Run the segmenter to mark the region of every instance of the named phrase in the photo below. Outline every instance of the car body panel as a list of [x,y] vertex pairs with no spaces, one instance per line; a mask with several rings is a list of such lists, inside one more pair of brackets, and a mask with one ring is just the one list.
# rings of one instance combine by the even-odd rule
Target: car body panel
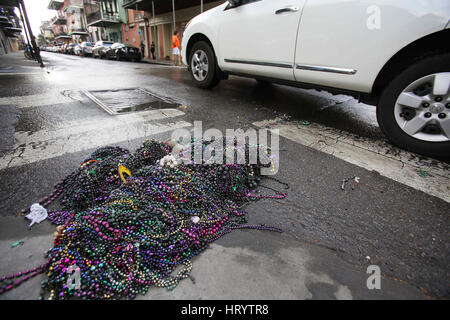
[[357,0],[344,1],[326,0],[308,1],[301,18],[298,38],[296,48],[295,65],[324,67],[348,70],[354,70],[355,74],[305,70],[296,68],[294,77],[297,81],[335,87],[369,93],[379,72],[390,58],[410,43],[427,35],[444,29],[450,16],[450,1],[434,0],[422,1],[400,0],[396,1],[380,0],[361,1]]
[[[220,18],[218,49],[217,57],[221,68],[233,72],[250,72],[256,75],[281,78],[287,80],[295,80],[292,68],[294,57],[298,25],[305,0],[267,0],[253,2],[223,11]],[[289,8],[294,11],[276,13],[276,11]]]
[[[261,0],[226,10],[228,2],[207,11],[191,20],[184,33],[182,43],[182,58],[184,63],[188,65],[187,48],[191,37],[201,34],[207,37],[211,43],[215,52],[219,68],[224,72],[290,80],[298,82],[370,94],[375,81],[381,69],[397,52],[416,40],[443,29],[448,25],[450,14],[450,2],[445,0],[414,1],[406,0],[391,1],[385,0],[308,0],[304,2],[299,0]],[[292,36],[291,31],[283,33],[283,28],[274,23],[276,15],[269,14],[277,6],[281,8],[289,4],[299,7],[298,21],[297,26],[291,18],[296,15],[284,15],[283,20],[289,26],[295,29],[296,35]],[[274,66],[243,63],[229,63],[225,59],[270,63]],[[259,12],[263,14],[259,22],[256,17]],[[230,12],[234,10],[237,14],[231,19]],[[272,9],[264,13],[264,7]],[[291,40],[291,45],[282,45]],[[291,70],[286,65],[292,65]]]
[[93,55],[97,57],[104,56],[105,56],[105,49],[113,44],[113,42],[105,41],[99,41],[97,42],[96,42],[92,50]]
[[108,59],[117,59],[117,58],[125,60],[134,60],[139,61],[141,58],[141,54],[138,48],[132,46],[128,46],[124,44],[120,43],[115,43],[109,47],[105,50],[105,54]]
[[92,55],[92,51],[94,44],[90,42],[82,42],[80,45],[81,50],[80,54],[82,54],[84,56],[90,56]]

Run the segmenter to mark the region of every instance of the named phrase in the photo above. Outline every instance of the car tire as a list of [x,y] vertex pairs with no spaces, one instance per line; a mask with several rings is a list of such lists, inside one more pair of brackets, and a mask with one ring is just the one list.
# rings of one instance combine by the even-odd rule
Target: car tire
[[197,87],[206,89],[210,89],[216,86],[220,81],[219,77],[218,77],[216,57],[212,48],[208,43],[203,41],[199,41],[194,44],[190,52],[188,61],[190,68],[189,68],[191,76],[195,83]]
[[377,108],[377,120],[382,131],[391,142],[400,147],[416,153],[432,157],[446,159],[450,158],[450,95],[448,84],[450,77],[450,53],[442,53],[424,57],[411,65],[396,76],[385,88],[381,94]]

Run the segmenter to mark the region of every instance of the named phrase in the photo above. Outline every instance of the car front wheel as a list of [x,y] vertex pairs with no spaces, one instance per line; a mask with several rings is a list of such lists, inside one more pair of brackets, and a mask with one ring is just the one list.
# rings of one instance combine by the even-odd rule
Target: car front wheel
[[190,71],[192,78],[195,82],[196,86],[203,88],[212,88],[218,84],[220,80],[218,77],[216,67],[216,58],[212,48],[209,44],[203,41],[199,41],[193,45],[190,55],[189,62],[190,67]]
[[428,156],[440,158],[450,158],[450,54],[445,53],[427,57],[405,69],[390,82],[381,95],[377,109],[377,118],[381,129],[393,143],[405,149]]

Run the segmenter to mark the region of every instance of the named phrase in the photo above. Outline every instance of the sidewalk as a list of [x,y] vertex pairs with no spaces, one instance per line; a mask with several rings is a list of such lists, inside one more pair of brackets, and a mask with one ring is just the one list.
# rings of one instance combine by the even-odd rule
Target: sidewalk
[[[25,73],[33,71],[39,72],[44,69],[40,67],[39,63],[37,61],[33,60],[26,59],[22,50],[15,52],[11,52],[7,54],[0,55],[0,73],[4,74],[11,73]],[[44,60],[44,65],[48,62]]]
[[[146,295],[137,295],[136,300],[178,299],[201,300],[217,299],[222,300],[292,300],[315,299],[345,300],[356,299],[405,299],[420,300],[428,298],[415,286],[382,276],[380,290],[369,290],[367,286],[368,275],[366,271],[367,266],[360,266],[347,263],[334,252],[326,248],[309,244],[286,234],[265,231],[237,230],[211,244],[208,249],[192,259],[193,265],[192,275],[195,283],[186,278],[172,291],[151,286]],[[30,221],[18,216],[0,216],[0,276],[12,274],[44,264],[46,260],[43,255],[52,246],[55,228],[48,220],[34,226],[29,231],[27,227]],[[12,290],[0,295],[0,300],[35,300],[40,296],[41,281],[47,279],[46,274],[39,274]],[[17,242],[21,244],[14,246]]]
[[[160,65],[173,66],[172,63],[172,61],[159,59],[151,59],[147,57],[143,58],[142,57],[141,61],[146,63]],[[184,64],[182,67],[186,67]],[[178,65],[177,67],[179,67]]]

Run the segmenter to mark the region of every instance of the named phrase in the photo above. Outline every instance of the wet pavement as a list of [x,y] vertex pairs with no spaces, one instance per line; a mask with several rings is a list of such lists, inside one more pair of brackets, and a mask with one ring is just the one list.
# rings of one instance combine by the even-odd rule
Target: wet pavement
[[[450,262],[448,234],[450,234],[449,205],[450,184],[448,163],[408,153],[391,146],[378,128],[374,107],[362,104],[351,97],[276,85],[259,84],[255,80],[233,77],[211,90],[204,90],[194,87],[185,68],[84,58],[44,52],[44,70],[19,55],[0,56],[0,104],[2,114],[0,121],[0,229],[1,275],[43,263],[42,253],[50,247],[54,227],[46,221],[27,230],[28,222],[15,214],[50,193],[53,185],[74,169],[97,147],[116,144],[134,151],[147,138],[166,140],[175,128],[192,128],[194,121],[202,121],[203,130],[214,128],[221,130],[243,128],[280,128],[280,168],[276,178],[290,185],[287,200],[264,200],[251,204],[247,209],[252,224],[264,224],[279,227],[285,231],[282,235],[256,231],[239,231],[219,240],[208,251],[193,260],[196,285],[186,281],[172,292],[153,290],[144,298],[241,299],[313,299],[317,298],[404,299],[449,298]],[[370,265],[379,265],[383,275],[382,290],[367,290],[365,269]],[[0,299],[35,299],[40,291],[29,282]],[[362,181],[357,187],[341,189],[342,178],[356,176]],[[82,92],[90,92],[114,112],[110,113]],[[262,184],[278,190],[284,186],[266,178]],[[24,244],[11,249],[11,244],[24,239]],[[208,284],[212,281],[218,282],[212,289]],[[213,279],[218,271],[222,279]]]

